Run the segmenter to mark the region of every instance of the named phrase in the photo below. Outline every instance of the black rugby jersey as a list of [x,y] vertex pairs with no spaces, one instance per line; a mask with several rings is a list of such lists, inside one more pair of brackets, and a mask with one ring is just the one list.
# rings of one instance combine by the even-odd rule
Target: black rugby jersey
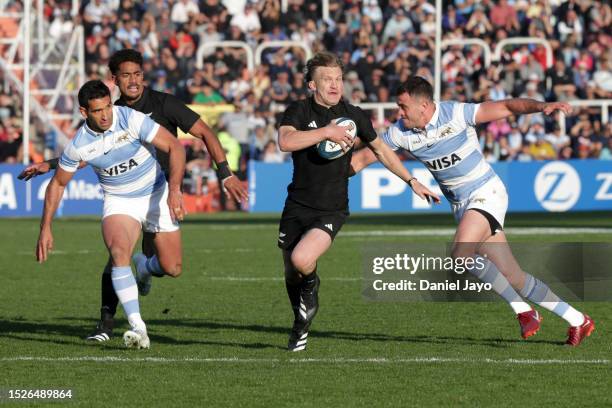
[[[126,106],[146,114],[152,119],[170,132],[176,137],[178,134],[177,128],[180,128],[183,132],[188,133],[191,128],[200,117],[183,102],[174,95],[156,91],[145,86],[140,99],[132,105],[128,105],[122,96],[115,103],[115,105],[122,106]],[[169,159],[168,154],[157,150],[157,158],[163,170],[167,172],[168,170]]]
[[[337,159],[331,160],[324,159],[318,155],[315,145],[307,148],[292,152],[292,157],[294,166],[292,183],[288,187],[288,199],[308,207],[325,211],[348,211],[348,182],[352,149],[343,156]],[[300,131],[307,131],[326,126],[334,119],[341,117],[347,117],[353,120],[357,126],[357,136],[363,141],[368,143],[376,139],[377,135],[368,116],[363,110],[342,100],[335,106],[327,108],[316,103],[313,97],[291,103],[285,111],[279,126],[291,126]]]

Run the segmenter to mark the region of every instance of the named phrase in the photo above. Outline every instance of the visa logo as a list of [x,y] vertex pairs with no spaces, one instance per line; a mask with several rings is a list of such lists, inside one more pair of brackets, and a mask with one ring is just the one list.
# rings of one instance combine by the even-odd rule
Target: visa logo
[[134,159],[130,159],[129,162],[124,162],[109,168],[103,170],[107,175],[112,176],[116,176],[124,173],[131,170],[133,167],[138,166],[138,164]]
[[458,162],[462,160],[456,153],[451,154],[453,155],[448,156],[444,156],[444,157],[429,161],[423,161],[429,169],[435,171],[445,169],[455,165]]

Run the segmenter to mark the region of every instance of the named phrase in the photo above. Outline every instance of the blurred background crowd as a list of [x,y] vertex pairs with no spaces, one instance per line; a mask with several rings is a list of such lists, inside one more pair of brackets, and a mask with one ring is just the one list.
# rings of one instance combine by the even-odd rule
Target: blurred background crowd
[[[50,24],[50,36],[61,36],[71,32],[76,24],[83,24],[85,31],[86,72],[88,79],[102,79],[113,89],[107,66],[110,55],[121,48],[136,48],[145,56],[145,79],[153,89],[173,93],[189,104],[216,106],[229,103],[235,110],[221,116],[215,127],[227,150],[232,152],[232,170],[245,173],[248,158],[270,162],[282,162],[289,158],[276,147],[276,122],[288,102],[308,96],[302,73],[306,54],[301,47],[269,48],[263,54],[262,63],[251,70],[247,69],[245,52],[237,48],[207,48],[201,68],[195,63],[199,45],[213,41],[230,40],[243,41],[253,48],[264,41],[283,40],[304,41],[314,52],[325,49],[337,53],[345,63],[345,97],[350,103],[393,102],[397,86],[410,75],[416,74],[433,81],[435,25],[435,8],[429,0],[383,0],[329,1],[330,19],[322,20],[320,1],[289,0],[288,12],[282,12],[280,0],[245,1],[241,0],[91,0],[83,3],[78,17],[71,17],[71,1],[47,0],[45,14]],[[548,101],[562,101],[580,99],[608,99],[612,97],[612,12],[609,1],[579,0],[448,0],[443,2],[443,39],[481,38],[493,49],[500,40],[518,36],[538,37],[548,40],[553,50],[553,64],[547,65],[545,48],[537,45],[524,45],[505,48],[500,59],[487,66],[480,46],[449,46],[442,50],[442,98],[476,102],[514,97],[527,97]],[[495,122],[478,129],[481,144],[488,161],[588,158],[612,159],[612,123],[603,123],[600,107],[583,107],[565,121],[565,129],[559,127],[556,118],[532,115]],[[0,94],[0,161],[20,161],[20,101],[17,93],[4,88]],[[41,130],[33,142],[33,160],[42,160],[43,155],[56,154],[53,136]],[[187,141],[189,161],[207,162],[208,158],[200,143]],[[379,131],[396,119],[394,109],[387,109],[385,118],[372,117]]]

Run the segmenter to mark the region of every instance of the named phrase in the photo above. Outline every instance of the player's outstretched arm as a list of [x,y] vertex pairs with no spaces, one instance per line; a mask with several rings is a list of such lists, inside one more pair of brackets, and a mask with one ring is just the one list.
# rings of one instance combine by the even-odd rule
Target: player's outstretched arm
[[229,167],[225,153],[217,137],[207,124],[199,118],[192,127],[189,132],[192,136],[202,139],[209,153],[217,165],[222,183],[228,196],[240,202],[248,200],[248,195],[247,191],[237,177],[233,175]]
[[364,148],[359,150],[352,155],[350,166],[350,177],[356,174],[371,164],[378,160],[376,156],[370,148]]
[[[30,164],[18,175],[18,179],[21,180],[27,181],[39,175],[45,174],[52,170],[58,168],[59,158],[53,158],[55,159],[50,159],[41,163]],[[81,162],[79,168],[85,167],[87,163]]]
[[31,164],[24,169],[18,176],[18,179],[27,181],[39,175],[45,174],[51,170],[57,168],[59,160],[59,158],[54,158],[41,163]]
[[420,183],[417,179],[413,177],[410,173],[404,166],[399,158],[392,149],[379,138],[377,138],[370,143],[369,146],[378,160],[388,169],[407,183],[419,197],[429,202],[432,201],[436,203],[440,202],[439,196]]
[[564,102],[557,102],[549,103],[537,101],[532,99],[518,98],[499,101],[490,101],[482,103],[476,112],[475,119],[476,124],[489,122],[509,117],[508,116],[542,112],[549,116],[557,110],[567,114],[571,114],[572,110],[571,106]]
[[184,215],[184,209],[181,188],[182,181],[185,171],[185,150],[179,141],[168,131],[164,128],[160,126],[151,143],[158,149],[169,154],[169,186],[168,203],[171,215],[173,219],[181,221]]
[[53,247],[53,237],[51,227],[53,216],[57,210],[60,201],[63,195],[65,187],[72,178],[74,173],[66,171],[58,167],[46,190],[45,196],[43,213],[40,226],[40,231],[37,246],[36,256],[39,264],[47,260],[49,252]]
[[340,126],[333,122],[322,128],[305,131],[298,131],[294,126],[280,126],[278,134],[278,141],[279,149],[284,152],[291,152],[301,150],[317,144],[326,139],[336,143],[340,144],[345,152],[349,150],[352,146],[354,141],[346,127]]

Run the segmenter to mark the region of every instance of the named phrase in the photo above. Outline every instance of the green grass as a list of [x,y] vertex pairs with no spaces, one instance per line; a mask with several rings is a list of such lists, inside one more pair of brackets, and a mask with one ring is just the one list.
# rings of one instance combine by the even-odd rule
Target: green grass
[[[190,218],[183,224],[184,274],[180,279],[156,279],[150,296],[141,299],[141,311],[151,334],[152,348],[147,351],[125,350],[118,336],[106,345],[85,343],[81,338],[91,330],[98,314],[100,273],[107,257],[101,238],[99,220],[83,218],[54,221],[55,252],[44,266],[33,259],[39,220],[1,219],[0,226],[3,238],[0,259],[2,267],[0,337],[0,388],[72,388],[75,396],[69,406],[365,406],[612,406],[610,303],[577,303],[597,322],[597,331],[577,349],[562,346],[566,333],[566,322],[545,311],[542,332],[528,341],[520,340],[516,319],[504,303],[409,303],[367,302],[362,296],[361,252],[372,245],[446,241],[451,237],[339,236],[330,251],[320,260],[321,310],[314,323],[306,352],[290,354],[284,350],[291,318],[282,278],[282,262],[276,244],[278,215],[227,214]],[[343,231],[450,228],[454,225],[450,215],[411,217],[399,215],[351,216]],[[509,215],[507,227],[612,227],[612,213],[550,215]],[[612,233],[511,236],[511,241],[612,242]],[[121,311],[116,334],[128,328]],[[560,360],[540,364],[527,360]],[[30,360],[14,361],[16,357],[34,357]],[[231,280],[227,277],[249,278],[253,280]],[[513,364],[510,359],[525,360]]]

